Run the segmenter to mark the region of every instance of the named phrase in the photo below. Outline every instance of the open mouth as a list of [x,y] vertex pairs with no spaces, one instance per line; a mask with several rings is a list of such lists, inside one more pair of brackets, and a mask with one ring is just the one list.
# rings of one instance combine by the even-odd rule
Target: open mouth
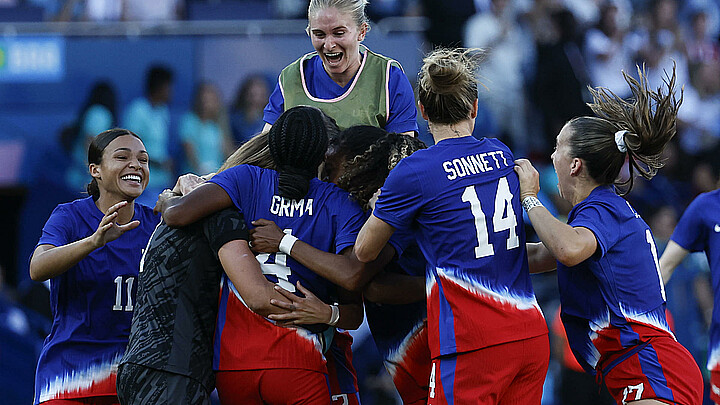
[[326,53],[324,54],[326,59],[327,60],[332,63],[336,63],[340,61],[342,59],[343,53],[341,52],[336,52],[334,53]]
[[142,177],[136,174],[128,174],[121,177],[121,180],[126,181],[133,182],[139,184],[142,182]]

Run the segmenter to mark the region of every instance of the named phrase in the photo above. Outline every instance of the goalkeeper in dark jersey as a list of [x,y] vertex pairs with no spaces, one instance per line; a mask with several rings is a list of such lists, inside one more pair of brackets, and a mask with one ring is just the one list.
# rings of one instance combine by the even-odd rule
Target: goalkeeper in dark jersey
[[184,228],[171,228],[162,222],[152,236],[141,261],[137,299],[127,351],[121,361],[117,381],[118,395],[122,404],[209,404],[214,384],[212,365],[213,336],[217,312],[220,278],[224,267],[227,272],[240,267],[261,269],[248,246],[248,231],[241,213],[234,209],[226,209]]

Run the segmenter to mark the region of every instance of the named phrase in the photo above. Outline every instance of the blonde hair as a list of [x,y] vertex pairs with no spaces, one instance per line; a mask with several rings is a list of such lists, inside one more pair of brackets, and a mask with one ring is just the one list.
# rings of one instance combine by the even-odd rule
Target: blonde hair
[[[369,20],[366,14],[365,9],[368,2],[367,0],[310,0],[308,8],[308,18],[327,8],[335,8],[342,14],[346,14],[351,16],[352,20],[356,23],[358,27],[366,26],[368,31],[370,30]],[[309,32],[309,25],[305,31]]]
[[247,164],[256,166],[267,169],[276,169],[276,165],[270,153],[268,143],[268,132],[261,132],[243,144],[230,156],[226,160],[219,169],[218,172],[243,164]]
[[475,73],[483,53],[482,49],[472,48],[458,48],[454,49],[440,48],[432,52],[423,59],[423,64],[418,75],[418,99],[423,106],[430,122],[442,124],[454,124],[468,119],[478,94],[478,82]]

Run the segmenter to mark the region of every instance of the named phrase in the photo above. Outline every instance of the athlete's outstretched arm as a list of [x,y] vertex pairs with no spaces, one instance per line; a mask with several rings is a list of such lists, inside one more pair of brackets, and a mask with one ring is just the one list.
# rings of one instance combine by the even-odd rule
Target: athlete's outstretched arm
[[50,244],[44,244],[37,246],[30,260],[29,272],[32,280],[37,281],[44,281],[62,274],[86,257],[93,251],[118,238],[124,233],[139,226],[140,222],[135,220],[123,225],[119,225],[115,221],[118,215],[118,210],[128,204],[125,200],[115,204],[108,209],[93,234],[85,238],[57,247]]
[[158,201],[155,207],[155,212],[160,212],[166,224],[172,227],[180,227],[188,225],[210,214],[234,205],[226,191],[218,185],[213,183],[204,183],[186,195],[180,196],[169,190],[165,190],[159,197]]
[[403,274],[382,271],[364,288],[363,295],[369,301],[380,304],[391,304],[395,305],[408,304],[426,300],[425,283],[425,278],[421,276],[414,276]]
[[659,263],[663,282],[667,284],[675,269],[685,258],[690,252],[675,242],[670,239],[662,255],[659,260]]
[[[339,254],[329,253],[316,248],[298,239],[293,245],[290,254],[293,258],[320,276],[349,291],[359,291],[391,260],[395,253],[394,249],[390,246],[385,246],[382,253],[376,260],[369,263],[360,262],[354,255],[351,247],[346,248]],[[257,228],[250,230],[253,250],[257,252],[272,253],[278,252],[281,238],[285,235],[279,227],[272,221],[264,219],[259,219],[251,223]]]
[[266,317],[271,314],[281,314],[289,311],[271,304],[271,299],[284,299],[283,295],[274,289],[275,284],[271,282],[263,275],[259,263],[250,249],[247,241],[239,239],[228,242],[218,250],[218,256],[225,272],[228,276],[240,294],[244,301],[253,312]]
[[[539,238],[557,260],[568,267],[577,265],[592,256],[596,250],[598,245],[594,233],[585,227],[573,227],[556,219],[544,206],[537,206],[529,210],[528,215]],[[525,159],[517,159],[515,169],[520,179],[521,199],[531,196],[536,197],[539,190],[539,174],[529,161]]]
[[375,260],[383,250],[395,230],[391,225],[376,217],[372,214],[368,219],[361,229],[354,247],[354,253],[359,261],[366,263]]
[[538,242],[536,243],[526,243],[526,247],[528,256],[529,270],[531,274],[548,272],[556,269],[557,265],[556,259],[542,242]]

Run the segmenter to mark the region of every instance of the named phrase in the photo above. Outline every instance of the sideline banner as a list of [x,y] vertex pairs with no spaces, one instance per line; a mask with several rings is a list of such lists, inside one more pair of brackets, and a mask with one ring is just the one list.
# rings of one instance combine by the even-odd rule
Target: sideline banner
[[0,38],[0,82],[57,82],[63,79],[65,72],[65,41],[63,37],[57,36],[27,37],[20,36]]

